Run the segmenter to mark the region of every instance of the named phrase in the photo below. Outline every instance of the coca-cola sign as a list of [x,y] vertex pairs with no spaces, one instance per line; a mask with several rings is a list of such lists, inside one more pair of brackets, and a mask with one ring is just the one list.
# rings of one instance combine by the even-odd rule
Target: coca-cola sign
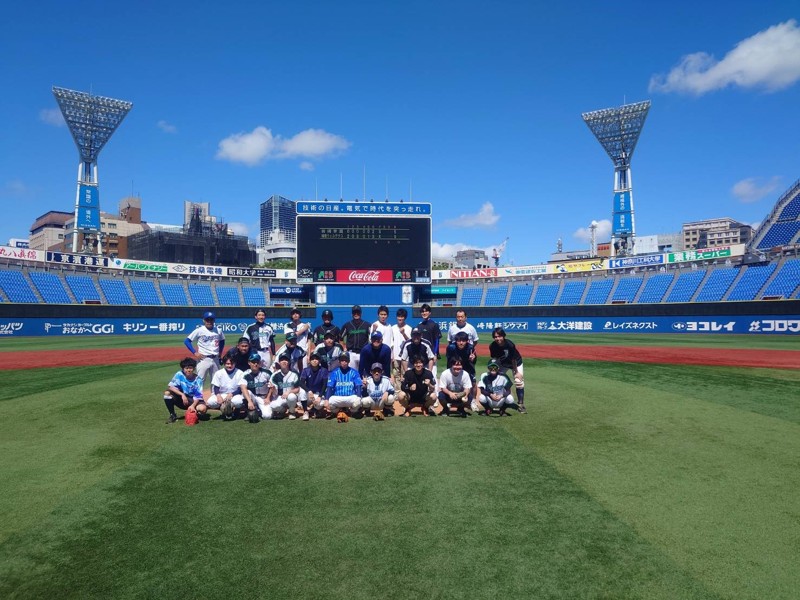
[[389,283],[393,282],[391,270],[336,270],[336,281],[344,283],[366,284]]

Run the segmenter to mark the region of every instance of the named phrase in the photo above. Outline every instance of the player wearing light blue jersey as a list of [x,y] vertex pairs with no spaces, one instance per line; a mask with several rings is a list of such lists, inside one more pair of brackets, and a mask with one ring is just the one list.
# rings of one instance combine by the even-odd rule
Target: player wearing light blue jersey
[[164,401],[169,413],[168,425],[178,420],[175,411],[175,407],[190,411],[195,411],[203,415],[206,411],[206,406],[203,400],[202,380],[195,372],[197,361],[187,356],[180,363],[181,370],[176,373],[169,383],[164,395]]
[[329,375],[326,396],[326,408],[332,417],[340,410],[350,410],[355,411],[359,410],[361,402],[361,392],[363,384],[360,376],[357,370],[350,367],[350,356],[348,352],[344,352],[339,357],[339,367],[333,370]]
[[362,408],[365,412],[366,416],[370,416],[370,411],[375,410],[381,410],[385,416],[394,416],[395,389],[390,379],[383,375],[384,369],[381,363],[377,362],[371,365],[370,375],[366,380],[366,390],[367,396],[361,399]]

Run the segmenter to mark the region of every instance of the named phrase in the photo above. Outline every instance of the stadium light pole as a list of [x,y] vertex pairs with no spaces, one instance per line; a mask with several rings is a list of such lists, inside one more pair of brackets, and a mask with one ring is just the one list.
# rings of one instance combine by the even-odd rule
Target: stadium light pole
[[614,181],[614,202],[612,210],[612,255],[633,254],[635,239],[635,227],[630,163],[651,104],[649,100],[613,108],[602,109],[581,114],[584,121],[611,158],[615,168]]
[[131,102],[98,96],[54,86],[52,91],[79,151],[80,158],[72,237],[72,252],[78,252],[78,231],[87,232],[95,232],[97,237],[97,254],[102,254],[97,162],[98,155],[133,106]]

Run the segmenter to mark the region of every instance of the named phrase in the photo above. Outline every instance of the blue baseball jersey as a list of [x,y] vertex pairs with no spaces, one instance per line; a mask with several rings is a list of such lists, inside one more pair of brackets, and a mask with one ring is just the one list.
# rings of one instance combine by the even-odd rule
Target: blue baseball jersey
[[178,389],[189,397],[194,398],[202,399],[203,395],[202,390],[203,380],[195,374],[194,380],[188,380],[182,370],[175,374],[169,384],[169,386]]

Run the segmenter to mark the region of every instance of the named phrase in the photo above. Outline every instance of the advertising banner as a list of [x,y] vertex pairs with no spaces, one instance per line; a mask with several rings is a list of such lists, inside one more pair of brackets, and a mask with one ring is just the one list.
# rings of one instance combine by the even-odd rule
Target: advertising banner
[[80,184],[78,198],[78,206],[84,208],[99,209],[99,191],[97,186],[92,185]]
[[641,267],[664,264],[664,254],[653,254],[655,255],[638,256],[634,256],[623,258],[608,259],[608,268],[613,269]]
[[431,295],[448,296],[457,296],[457,286],[431,286]]
[[712,248],[693,250],[675,253],[670,253],[666,255],[669,263],[686,262],[704,260],[709,260],[728,257],[732,256],[732,247],[717,247]]
[[615,234],[630,234],[632,231],[632,226],[633,220],[631,211],[627,211],[623,212],[613,212],[613,227],[612,232]]
[[498,272],[497,268],[485,268],[481,269],[450,269],[448,279],[471,279],[497,277],[498,276]]
[[100,231],[100,211],[96,208],[79,207],[77,212],[78,214],[76,225],[79,230],[90,231]]
[[20,260],[41,261],[45,261],[46,254],[44,251],[34,250],[26,248],[22,248],[7,246],[0,246],[0,258],[10,258]]
[[109,262],[109,267],[124,270],[142,272],[167,273],[190,275],[220,276],[239,277],[295,279],[296,275],[296,270],[281,269],[239,268],[205,265],[198,265],[148,261],[129,259],[114,259]]
[[309,295],[309,290],[304,286],[269,286],[269,293],[272,298],[277,296],[284,297],[292,297],[307,298]]
[[74,254],[69,253],[49,252],[46,253],[47,261],[59,264],[81,265],[86,266],[101,267],[105,267],[109,266],[109,259],[105,257],[96,255]]
[[605,270],[606,266],[603,258],[598,258],[593,260],[588,260],[560,263],[547,265],[549,274],[570,273]]
[[[502,327],[510,334],[516,333],[652,333],[723,335],[731,334],[800,336],[800,315],[705,316],[658,317],[576,317],[546,318],[526,317],[469,320],[483,338],[497,327]],[[201,325],[197,319],[117,318],[98,319],[77,317],[62,319],[24,318],[0,319],[0,337],[44,336],[121,335],[154,334],[186,335]],[[229,320],[221,319],[216,323],[228,337],[238,337],[252,323],[252,319]],[[439,321],[441,329],[446,330],[455,320]],[[285,322],[269,323],[274,329],[282,331]]]
[[300,201],[296,203],[297,215],[311,214],[351,215],[355,216],[362,215],[376,216],[431,215],[431,203],[395,202],[354,202]]

